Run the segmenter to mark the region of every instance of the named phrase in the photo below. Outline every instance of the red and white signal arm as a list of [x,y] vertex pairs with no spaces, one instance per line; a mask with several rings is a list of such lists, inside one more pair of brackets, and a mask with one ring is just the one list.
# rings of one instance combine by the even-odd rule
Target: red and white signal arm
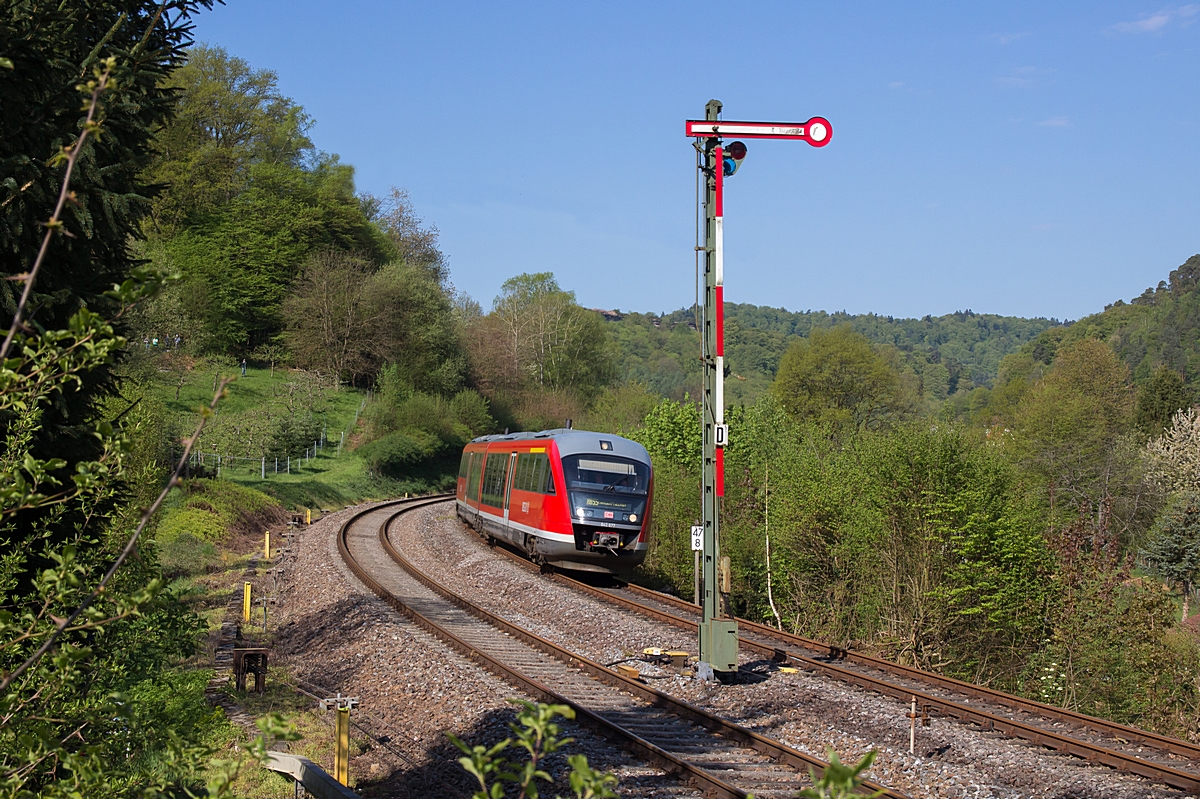
[[815,147],[822,147],[828,144],[832,137],[833,130],[828,120],[822,117],[814,117],[803,123],[784,123],[696,120],[686,120],[686,136],[698,138],[725,138],[729,137],[802,140]]

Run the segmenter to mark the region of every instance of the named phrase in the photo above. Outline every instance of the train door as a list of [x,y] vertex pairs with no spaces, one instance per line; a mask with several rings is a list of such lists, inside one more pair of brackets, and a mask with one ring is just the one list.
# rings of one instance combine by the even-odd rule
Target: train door
[[510,457],[508,466],[504,497],[504,521],[506,530],[509,540],[515,543],[519,541],[520,537],[520,533],[516,533],[509,527],[510,507],[510,502],[512,490],[512,484],[515,477],[515,466],[518,454],[514,451]]

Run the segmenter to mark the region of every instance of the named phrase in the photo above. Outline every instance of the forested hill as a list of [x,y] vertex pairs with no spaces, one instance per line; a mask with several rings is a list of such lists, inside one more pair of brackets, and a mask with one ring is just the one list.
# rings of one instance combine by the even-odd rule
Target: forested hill
[[1135,384],[1144,385],[1160,368],[1170,370],[1182,377],[1192,396],[1200,392],[1200,255],[1195,255],[1170,273],[1168,278],[1129,302],[1119,300],[1106,307],[1104,311],[1084,318],[1067,328],[1047,332],[1034,341],[1031,352],[1035,359],[1049,363],[1059,346],[1085,338],[1096,338],[1108,342],[1125,363]]
[[[923,396],[936,401],[977,386],[990,386],[996,377],[1000,361],[1051,328],[1060,326],[1058,320],[1041,318],[1029,319],[963,311],[936,317],[901,319],[873,314],[828,313],[824,311],[792,312],[782,308],[726,303],[726,361],[730,377],[725,386],[730,402],[752,402],[766,391],[790,342],[797,337],[807,337],[812,330],[846,325],[885,349],[896,366],[908,375]],[[695,310],[682,309],[663,315],[631,313],[608,325],[617,349],[617,363],[622,379],[643,383],[653,391],[677,398],[688,392],[695,394],[700,382]]]

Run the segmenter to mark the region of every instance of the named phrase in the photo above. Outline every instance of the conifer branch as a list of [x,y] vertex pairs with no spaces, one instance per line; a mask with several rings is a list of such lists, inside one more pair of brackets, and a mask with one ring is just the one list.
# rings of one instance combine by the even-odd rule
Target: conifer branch
[[99,124],[95,119],[101,93],[109,87],[112,69],[115,65],[115,58],[105,59],[103,71],[97,71],[96,79],[87,83],[92,92],[87,108],[87,113],[82,132],[74,145],[63,149],[67,156],[67,166],[55,209],[51,218],[45,225],[46,231],[33,267],[24,278],[25,285],[10,328],[0,350],[0,361],[7,357],[17,331],[23,327],[22,319],[37,276],[44,261],[51,240],[55,232],[63,227],[60,216],[67,201],[75,202],[75,197],[70,191],[70,180],[80,152],[89,134],[98,132]]

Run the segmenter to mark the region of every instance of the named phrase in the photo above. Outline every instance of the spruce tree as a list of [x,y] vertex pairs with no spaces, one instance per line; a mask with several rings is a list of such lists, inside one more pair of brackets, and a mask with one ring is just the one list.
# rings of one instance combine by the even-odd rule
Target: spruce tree
[[[78,136],[84,115],[79,87],[102,58],[116,57],[115,90],[105,93],[102,136],[89,138],[79,157],[71,183],[74,200],[64,212],[64,234],[54,236],[32,294],[25,322],[35,328],[62,329],[82,306],[110,318],[118,309],[104,293],[125,279],[138,262],[128,247],[140,234],[140,222],[155,191],[141,177],[152,156],[154,131],[167,121],[174,107],[173,93],[164,86],[166,77],[184,61],[196,11],[212,6],[212,0],[104,0],[77,4],[29,0],[9,3],[0,15],[0,54],[13,65],[0,71],[0,278],[26,274],[33,265],[58,196],[65,167],[50,160]],[[64,477],[72,472],[74,463],[96,457],[99,445],[93,434],[97,403],[116,388],[113,370],[101,367],[82,375],[79,391],[65,391],[46,407],[32,450],[36,457],[65,459]],[[23,283],[5,279],[0,282],[0,325],[8,331]]]

